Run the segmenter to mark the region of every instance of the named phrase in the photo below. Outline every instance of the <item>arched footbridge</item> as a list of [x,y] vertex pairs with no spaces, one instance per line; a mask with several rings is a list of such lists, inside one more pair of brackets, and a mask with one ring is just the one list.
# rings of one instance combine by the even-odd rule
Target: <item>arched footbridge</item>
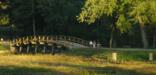
[[23,37],[15,39],[11,41],[11,51],[17,53],[41,53],[39,52],[44,53],[54,53],[59,51],[62,50],[74,48],[88,48],[89,46],[89,41],[84,40],[76,37],[66,36],[25,36],[27,37]]

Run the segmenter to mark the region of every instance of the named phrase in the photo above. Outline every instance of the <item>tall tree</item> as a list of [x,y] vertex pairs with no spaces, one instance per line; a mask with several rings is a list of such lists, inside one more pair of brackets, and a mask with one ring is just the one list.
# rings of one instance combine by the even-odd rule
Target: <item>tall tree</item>
[[34,0],[34,14],[32,11],[32,0],[10,0],[10,1],[12,5],[12,11],[11,11],[13,23],[16,25],[20,33],[18,34],[22,36],[27,35],[32,35],[33,29],[32,25],[33,23],[32,21],[33,17],[31,16],[34,16],[36,29],[36,34],[39,35],[74,35],[81,36],[78,34],[82,33],[83,35],[86,30],[87,32],[87,26],[83,26],[83,28],[81,28],[79,23],[77,23],[75,16],[77,14],[78,14],[83,3],[83,0],[47,0]]
[[135,1],[131,2],[131,7],[129,13],[129,15],[133,21],[133,22],[138,23],[139,23],[141,33],[143,45],[144,48],[148,48],[148,42],[145,30],[145,25],[151,23],[151,22],[155,22],[156,12],[156,7],[155,9],[156,5],[155,6],[156,2],[155,0],[147,0],[149,1],[145,0],[133,0]]
[[[154,6],[156,1],[154,0],[122,0],[87,0],[83,8],[82,7],[82,11],[78,17],[78,21],[81,22],[87,22],[89,24],[94,23],[96,20],[102,18],[100,17],[108,16],[112,17],[112,25],[113,25],[117,28],[122,32],[126,32],[128,30],[132,28],[132,24],[135,25],[133,24],[139,23],[140,28],[141,32],[142,40],[144,48],[147,48],[148,46],[148,42],[146,38],[145,29],[144,31],[145,26],[144,25],[150,22],[149,21],[149,20],[154,21],[150,18],[151,16],[155,17],[155,11],[156,13]],[[112,40],[112,37],[111,36],[110,41]],[[111,42],[110,43],[111,45]]]
[[102,17],[108,16],[111,17],[110,22],[113,24],[111,24],[112,29],[110,37],[110,47],[112,47],[113,37],[114,29],[115,31],[117,27],[121,32],[124,32],[131,28],[131,25],[127,19],[127,18],[124,17],[128,14],[125,14],[127,6],[128,3],[132,1],[128,0],[123,0],[119,1],[115,0],[87,0],[83,8],[82,7],[82,11],[78,17],[78,21],[81,22],[87,22],[89,24],[94,23],[96,20],[101,18]]
[[25,0],[10,0],[11,10],[11,20],[13,24],[14,24],[17,29],[17,34],[22,36],[25,35],[33,34],[33,28],[32,21],[33,17],[31,16],[33,16],[32,7],[32,0],[27,0],[29,1]]

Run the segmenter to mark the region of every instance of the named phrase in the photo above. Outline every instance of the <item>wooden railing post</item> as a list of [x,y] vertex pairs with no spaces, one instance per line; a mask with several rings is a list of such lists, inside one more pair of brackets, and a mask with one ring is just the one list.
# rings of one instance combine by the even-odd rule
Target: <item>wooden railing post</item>
[[153,56],[154,56],[152,52],[150,52],[149,55],[149,61],[153,61]]
[[117,52],[113,52],[112,55],[112,61],[115,62],[117,61]]

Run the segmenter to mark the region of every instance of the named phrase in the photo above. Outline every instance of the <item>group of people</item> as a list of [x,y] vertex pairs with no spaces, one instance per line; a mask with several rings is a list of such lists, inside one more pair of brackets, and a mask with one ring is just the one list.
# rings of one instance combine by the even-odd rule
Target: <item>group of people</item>
[[98,48],[102,45],[98,42],[94,41],[90,41],[89,44],[91,48]]

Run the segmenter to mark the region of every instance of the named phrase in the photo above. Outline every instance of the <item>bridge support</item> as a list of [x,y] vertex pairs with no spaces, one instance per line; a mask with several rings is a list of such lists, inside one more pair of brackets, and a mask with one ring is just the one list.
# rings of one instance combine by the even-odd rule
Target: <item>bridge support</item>
[[27,45],[27,49],[26,52],[29,53],[30,47],[31,46]]
[[37,53],[38,46],[36,44],[35,47],[35,53]]
[[55,50],[53,46],[51,46],[51,52],[53,56],[55,54]]
[[19,49],[19,53],[22,53],[22,46],[20,46]]
[[46,53],[46,46],[44,45],[43,49],[43,53]]

